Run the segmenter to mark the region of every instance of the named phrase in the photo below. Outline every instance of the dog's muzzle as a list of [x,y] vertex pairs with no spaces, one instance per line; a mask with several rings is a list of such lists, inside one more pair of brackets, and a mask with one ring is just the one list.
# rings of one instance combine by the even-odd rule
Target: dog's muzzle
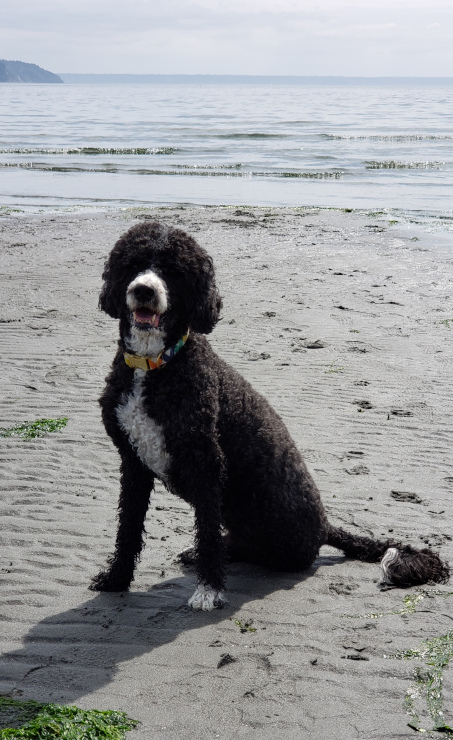
[[162,324],[162,316],[166,312],[168,305],[166,284],[153,270],[148,270],[135,278],[128,286],[126,293],[126,302],[131,312],[133,325],[137,329],[147,331],[154,329],[160,329]]

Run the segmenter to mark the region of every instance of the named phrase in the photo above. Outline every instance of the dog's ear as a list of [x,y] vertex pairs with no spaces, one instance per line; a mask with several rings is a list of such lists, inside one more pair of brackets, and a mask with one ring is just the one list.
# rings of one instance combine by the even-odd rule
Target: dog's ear
[[203,265],[198,275],[199,281],[196,290],[197,299],[190,320],[190,327],[192,331],[199,333],[207,334],[211,332],[214,328],[219,319],[220,313],[222,306],[222,301],[215,283],[215,276],[213,263],[210,257],[206,255],[203,261]]
[[118,306],[114,299],[115,292],[111,269],[110,268],[110,260],[108,260],[105,265],[102,277],[103,281],[104,281],[99,298],[99,308],[113,318],[119,318],[119,313]]

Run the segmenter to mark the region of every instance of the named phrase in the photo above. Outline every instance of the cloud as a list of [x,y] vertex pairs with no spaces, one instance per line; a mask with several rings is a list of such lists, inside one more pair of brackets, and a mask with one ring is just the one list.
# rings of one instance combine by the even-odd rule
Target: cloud
[[205,73],[261,74],[428,75],[453,75],[452,0],[434,0],[429,5],[423,0],[171,0],[159,3],[154,0],[44,0],[16,0],[2,9],[2,56],[34,62],[58,72]]
[[162,3],[150,0],[79,0],[75,3],[67,0],[49,0],[37,3],[33,0],[16,0],[2,8],[2,28],[40,30],[57,29],[66,35],[83,30],[87,34],[102,28],[111,31],[138,30],[144,26],[150,30],[164,26],[177,27],[184,25],[195,25],[199,28],[216,26],[223,21],[241,18],[259,25],[264,25],[271,20],[297,17],[301,22],[313,20],[328,24],[329,19],[353,21],[354,17],[362,19],[375,19],[379,23],[391,22],[391,15],[412,13],[405,18],[409,21],[417,14],[425,16],[427,24],[437,12],[449,12],[452,17],[451,0],[435,0],[427,7],[426,0],[336,0],[236,0],[167,0]]

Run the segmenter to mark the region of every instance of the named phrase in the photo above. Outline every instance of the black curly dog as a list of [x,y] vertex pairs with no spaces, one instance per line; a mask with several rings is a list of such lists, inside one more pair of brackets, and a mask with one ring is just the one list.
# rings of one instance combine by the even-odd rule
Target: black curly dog
[[215,354],[204,335],[211,332],[219,318],[221,299],[216,287],[212,260],[196,241],[181,230],[150,222],[132,227],[115,245],[104,268],[100,308],[119,321],[120,336],[118,349],[100,401],[105,428],[121,454],[121,488],[116,546],[106,571],[95,577],[90,588],[102,591],[123,591],[129,587],[143,546],[144,522],[155,477],[161,479],[169,490],[194,506],[196,531],[194,558],[199,584],[189,603],[193,608],[209,610],[223,605],[227,560],[232,559],[261,564],[282,571],[301,571],[311,566],[323,544],[335,546],[353,558],[370,562],[382,561],[385,579],[397,586],[447,581],[450,570],[431,549],[417,550],[406,544],[355,536],[329,524],[317,488],[283,422],[270,405],[237,372]]

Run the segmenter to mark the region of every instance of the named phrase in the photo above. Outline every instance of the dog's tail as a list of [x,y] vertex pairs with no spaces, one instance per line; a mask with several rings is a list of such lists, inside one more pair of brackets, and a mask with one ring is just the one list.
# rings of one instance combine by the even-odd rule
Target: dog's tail
[[326,544],[330,545],[341,550],[349,557],[367,562],[376,562],[381,561],[381,566],[384,582],[400,587],[405,587],[429,582],[446,583],[450,575],[449,565],[441,560],[438,554],[427,548],[420,550],[393,540],[382,541],[350,534],[340,528],[336,528],[329,524]]

